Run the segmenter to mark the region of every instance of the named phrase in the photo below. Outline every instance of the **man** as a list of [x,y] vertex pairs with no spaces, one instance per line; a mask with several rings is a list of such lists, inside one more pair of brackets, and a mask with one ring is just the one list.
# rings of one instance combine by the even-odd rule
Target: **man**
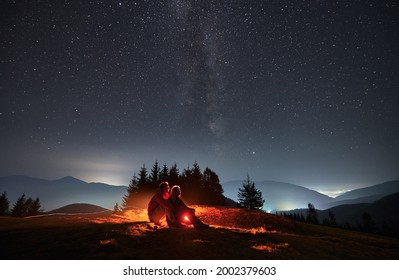
[[168,199],[169,195],[170,188],[168,182],[161,182],[158,190],[151,199],[148,205],[148,214],[149,220],[157,225],[160,225],[160,221],[164,219],[167,215],[168,218],[173,220],[173,207]]

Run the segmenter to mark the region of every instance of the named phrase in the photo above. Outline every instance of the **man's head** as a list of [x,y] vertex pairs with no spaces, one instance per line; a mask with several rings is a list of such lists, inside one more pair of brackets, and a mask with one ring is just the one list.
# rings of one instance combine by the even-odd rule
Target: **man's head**
[[164,181],[166,182],[161,182],[159,186],[159,190],[163,193],[169,193],[170,188],[168,182]]

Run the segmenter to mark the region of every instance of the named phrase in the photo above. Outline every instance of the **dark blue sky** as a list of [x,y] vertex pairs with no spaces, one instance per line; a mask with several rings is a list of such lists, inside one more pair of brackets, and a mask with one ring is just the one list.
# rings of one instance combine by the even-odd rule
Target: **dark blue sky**
[[54,179],[69,175],[85,180],[127,185],[132,176],[144,163],[149,169],[156,160],[169,165],[176,163],[181,170],[197,161],[202,168],[208,166],[218,174],[222,182],[234,179],[245,179],[247,172],[253,180],[272,180],[288,182],[319,190],[344,189],[369,185],[399,178],[399,106],[398,27],[399,10],[396,1],[226,1],[207,0],[136,1],[1,1],[0,113],[1,151],[0,176],[19,174]]

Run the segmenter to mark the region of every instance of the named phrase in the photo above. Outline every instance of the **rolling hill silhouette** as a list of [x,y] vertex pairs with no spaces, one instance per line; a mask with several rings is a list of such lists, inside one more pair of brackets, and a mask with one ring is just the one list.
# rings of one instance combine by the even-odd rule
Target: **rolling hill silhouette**
[[104,214],[109,213],[111,215],[112,211],[96,205],[85,203],[76,203],[74,204],[70,204],[51,211],[47,212],[49,214],[53,214],[57,213],[61,214],[65,213],[66,214],[97,214],[99,213]]

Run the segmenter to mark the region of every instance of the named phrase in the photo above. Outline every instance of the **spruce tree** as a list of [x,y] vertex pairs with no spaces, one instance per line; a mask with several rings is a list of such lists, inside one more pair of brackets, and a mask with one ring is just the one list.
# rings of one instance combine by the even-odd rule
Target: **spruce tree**
[[203,178],[201,169],[198,163],[195,161],[191,170],[189,184],[190,191],[193,202],[199,204],[204,204],[205,202],[205,198],[206,194],[203,190]]
[[8,200],[6,192],[3,192],[0,197],[0,216],[3,216],[8,214],[9,212],[9,200]]
[[113,209],[113,213],[116,214],[121,212],[118,202],[117,201]]
[[30,216],[38,215],[42,213],[43,213],[43,209],[42,211],[41,206],[40,200],[41,199],[37,198],[34,200],[29,197],[26,204],[27,210],[27,215]]
[[206,167],[203,173],[202,186],[204,191],[203,191],[205,195],[205,204],[214,205],[225,205],[225,198],[223,195],[223,189],[221,184],[220,183],[218,175],[210,169],[211,168]]
[[334,213],[330,210],[328,210],[328,213],[329,219],[328,219],[326,224],[330,226],[337,226],[336,218],[335,217]]
[[151,184],[151,187],[158,186],[160,182],[160,167],[158,161],[156,160],[151,170],[151,173],[149,177],[149,180]]
[[308,205],[307,216],[306,221],[310,223],[317,224],[319,223],[318,218],[317,211],[312,203],[308,203]]
[[31,211],[31,207],[33,203],[33,199],[30,197],[28,197],[25,202],[25,206],[26,210],[25,216],[30,216],[31,212],[30,209]]
[[146,192],[146,193],[151,191],[151,187],[150,182],[148,176],[147,168],[143,165],[138,174],[138,188],[140,192]]
[[159,177],[160,182],[167,181],[169,181],[169,170],[165,162],[160,172]]
[[127,190],[127,194],[123,197],[122,201],[122,205],[123,209],[127,209],[131,207],[134,203],[134,200],[137,199],[138,190],[138,178],[134,173],[134,175],[130,182]]
[[242,188],[239,188],[238,199],[241,206],[251,210],[261,209],[263,207],[264,201],[262,197],[262,192],[255,188],[255,184],[252,180],[251,182],[249,175],[247,175],[247,179],[243,183]]
[[180,179],[179,170],[176,163],[174,163],[170,169],[169,172],[169,179],[168,181],[170,186],[177,185],[181,184],[180,183]]
[[14,205],[11,211],[11,215],[15,217],[22,217],[26,216],[27,212],[26,203],[26,199],[25,194],[22,194],[17,200]]
[[374,220],[372,218],[370,214],[366,212],[365,211],[362,215],[363,227],[362,229],[367,232],[376,232],[377,230],[376,224]]
[[204,204],[204,198],[205,194],[202,187],[202,176],[201,169],[196,161],[190,169],[189,165],[186,169],[185,168],[181,177],[182,181],[181,181],[184,188],[184,199],[188,201],[189,203],[194,204]]

